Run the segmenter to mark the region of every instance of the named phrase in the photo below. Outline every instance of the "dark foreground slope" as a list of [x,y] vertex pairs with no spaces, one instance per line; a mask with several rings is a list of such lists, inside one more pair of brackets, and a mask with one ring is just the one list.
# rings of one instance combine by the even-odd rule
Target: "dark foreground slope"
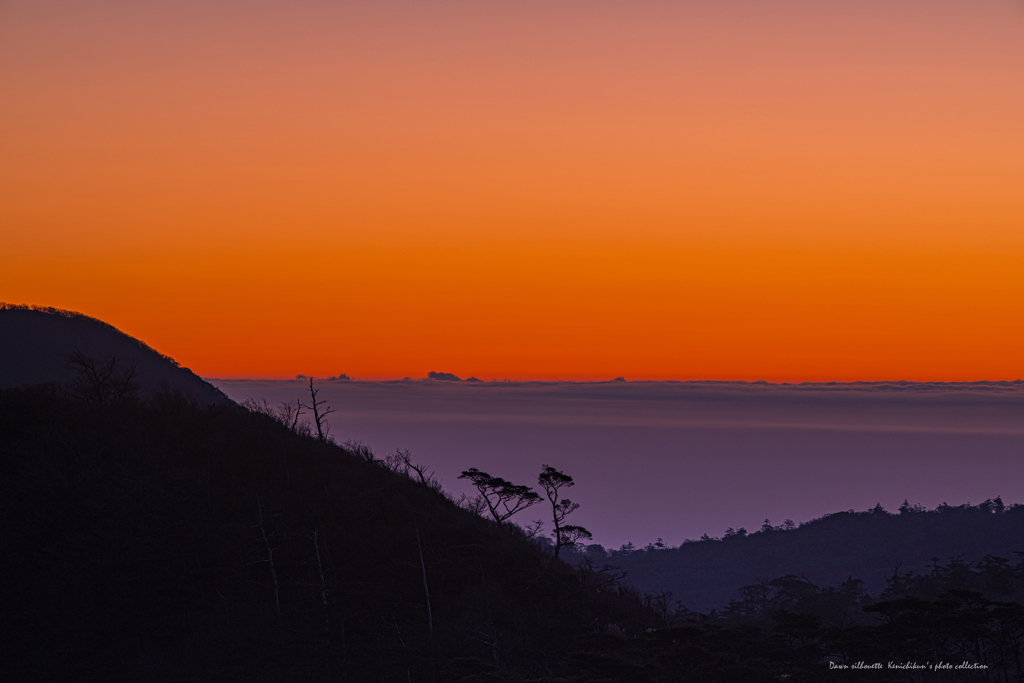
[[0,388],[48,382],[66,383],[76,378],[76,370],[67,357],[77,351],[103,365],[116,360],[115,371],[134,370],[133,380],[143,397],[166,387],[183,392],[204,403],[221,403],[229,400],[220,390],[140,341],[99,320],[77,313],[51,308],[41,308],[0,304]]
[[721,608],[737,596],[737,588],[790,574],[804,577],[817,585],[836,585],[852,576],[862,581],[865,592],[877,598],[894,572],[925,571],[937,560],[945,561],[954,558],[973,564],[989,554],[1014,559],[1016,550],[1024,550],[1024,505],[1006,506],[998,499],[977,505],[941,506],[933,511],[905,505],[900,513],[888,513],[879,508],[863,512],[848,511],[831,514],[792,528],[766,526],[756,533],[733,533],[719,539],[688,542],[673,548],[648,548],[607,553],[596,547],[589,552],[596,561],[618,565],[628,573],[627,581],[644,592],[672,591],[673,597],[691,609],[704,612]]
[[[989,681],[1019,680],[1024,642],[1023,567],[989,557],[978,570],[959,563],[892,585],[884,603],[871,605],[853,582],[837,590],[817,588],[796,577],[785,577],[712,618],[674,611],[666,600],[640,598],[602,574],[573,568],[554,559],[529,540],[457,506],[443,492],[390,469],[363,449],[351,450],[298,433],[270,416],[232,404],[205,406],[172,392],[110,405],[91,405],[50,385],[0,390],[0,644],[0,680],[149,681],[293,681],[632,682]],[[846,671],[837,679],[827,664],[931,658],[985,665],[985,671],[922,676],[917,672]]]
[[[0,390],[0,539],[4,552],[0,590],[0,637],[5,647],[0,676],[6,680],[271,681],[310,680],[382,681],[535,680],[718,680],[718,676],[774,681],[787,664],[766,660],[755,645],[740,657],[729,643],[710,644],[701,658],[681,658],[679,640],[658,640],[659,618],[634,595],[552,559],[533,543],[456,506],[442,492],[394,472],[361,454],[296,433],[270,417],[230,404],[203,407],[172,393],[105,407],[80,402],[50,386]],[[723,636],[695,631],[693,642],[722,640]]]

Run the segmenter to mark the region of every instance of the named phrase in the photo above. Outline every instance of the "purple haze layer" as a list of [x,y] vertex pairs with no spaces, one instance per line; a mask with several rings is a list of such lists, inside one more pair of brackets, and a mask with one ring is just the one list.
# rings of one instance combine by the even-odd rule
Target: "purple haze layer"
[[[673,545],[705,533],[719,537],[727,527],[757,529],[767,517],[775,525],[788,518],[798,522],[845,509],[866,509],[878,503],[893,511],[904,499],[931,507],[941,503],[978,502],[1000,494],[1007,503],[1024,500],[1024,382],[938,383],[773,384],[725,382],[469,382],[426,380],[378,382],[319,380],[320,396],[338,411],[329,418],[337,441],[359,440],[380,454],[407,447],[418,461],[430,465],[449,491],[471,492],[457,474],[472,466],[517,483],[534,484],[542,464],[550,464],[572,475],[577,483],[569,496],[582,505],[572,521],[590,528],[596,541],[612,548],[629,541],[642,545],[659,537]],[[250,396],[274,403],[308,399],[308,381],[209,380],[238,402]],[[520,523],[545,516],[539,505],[518,516]]]

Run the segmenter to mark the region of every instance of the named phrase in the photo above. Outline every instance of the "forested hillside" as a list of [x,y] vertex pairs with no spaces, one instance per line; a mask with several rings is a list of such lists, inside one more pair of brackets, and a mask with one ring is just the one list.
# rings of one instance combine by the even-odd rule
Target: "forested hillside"
[[[5,550],[0,596],[5,657],[0,665],[8,680],[344,680],[427,681],[539,679],[571,675],[575,681],[606,679],[610,672],[643,674],[645,680],[673,680],[687,672],[712,681],[719,671],[749,670],[754,679],[774,680],[784,662],[766,665],[755,651],[748,657],[728,653],[679,665],[668,646],[649,635],[667,622],[631,591],[618,589],[602,575],[579,570],[554,559],[511,527],[496,525],[456,505],[441,490],[396,471],[366,449],[342,447],[273,416],[231,404],[202,406],[179,393],[156,394],[149,402],[130,398],[108,405],[87,401],[52,385],[0,390],[0,540]],[[672,657],[673,664],[659,664],[650,647]]]
[[[142,391],[135,364],[124,365],[115,352],[129,342],[153,357],[160,372],[179,369],[150,348],[110,328],[117,344],[99,349],[104,362],[77,350],[68,355],[70,378],[0,390],[0,541],[5,553],[0,569],[0,677],[5,680],[146,681],[461,681],[526,682],[820,681],[825,673],[861,660],[960,658],[986,667],[934,680],[1020,680],[1024,635],[1024,564],[1014,561],[1024,509],[994,500],[975,506],[840,513],[801,525],[788,524],[670,547],[574,550],[571,533],[561,557],[498,515],[488,520],[479,501],[455,500],[407,452],[379,455],[357,444],[336,444],[324,418],[329,408],[312,393],[304,404],[233,403],[168,383]],[[844,681],[879,680],[875,672],[846,670]],[[881,680],[933,680],[898,671]],[[702,616],[702,600],[719,610]],[[931,556],[961,558],[944,564]]]
[[591,545],[585,553],[596,563],[617,565],[627,573],[626,582],[647,593],[671,591],[674,600],[700,613],[721,608],[737,596],[737,588],[792,573],[819,585],[837,585],[852,576],[862,581],[865,592],[877,598],[894,572],[925,571],[939,561],[944,562],[954,558],[973,564],[989,554],[1015,559],[1015,552],[1024,550],[1024,505],[1007,505],[998,497],[976,505],[942,506],[930,511],[908,503],[892,514],[879,507],[863,512],[848,511],[835,513],[797,525],[791,522],[775,525],[766,520],[761,529],[749,534],[745,529],[729,530],[723,537],[687,542],[677,547],[650,544],[642,548],[628,546],[610,551]]
[[614,571],[571,567],[510,527],[496,524],[460,506],[436,486],[391,458],[379,459],[364,448],[340,446],[258,405],[202,405],[174,391],[102,404],[50,385],[0,390],[0,540],[6,552],[0,579],[0,637],[5,646],[0,672],[5,680],[148,681],[651,681],[820,681],[830,668],[867,659],[952,658],[983,664],[987,669],[935,679],[899,672],[879,679],[873,671],[847,671],[843,680],[1003,680],[1017,675],[1024,638],[1021,566],[990,557],[980,566],[937,566],[926,576],[902,575],[878,603],[867,599],[856,580],[829,589],[791,575],[745,587],[721,613],[705,617],[675,606],[665,594],[643,596],[616,583]]

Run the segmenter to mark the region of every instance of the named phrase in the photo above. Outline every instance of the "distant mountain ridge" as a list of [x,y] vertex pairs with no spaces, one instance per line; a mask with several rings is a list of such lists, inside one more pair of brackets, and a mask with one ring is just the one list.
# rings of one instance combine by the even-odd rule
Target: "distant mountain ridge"
[[677,547],[659,547],[651,543],[644,548],[625,547],[608,552],[600,546],[590,546],[585,553],[599,566],[606,563],[620,567],[627,575],[626,582],[649,594],[670,590],[674,600],[698,612],[724,608],[729,601],[738,598],[740,588],[787,575],[800,576],[819,586],[836,586],[850,577],[864,581],[865,591],[877,598],[893,574],[924,573],[938,561],[955,559],[974,564],[989,554],[1014,561],[1024,549],[1024,504],[1004,505],[999,497],[976,505],[942,505],[931,511],[904,503],[898,514],[888,513],[879,506],[864,512],[845,511],[829,514],[797,526],[789,522],[780,526],[769,526],[767,519],[762,529],[749,534],[743,529],[729,529],[724,537],[685,542]]
[[107,323],[84,314],[57,308],[0,303],[0,387],[12,387],[49,382],[65,383],[74,379],[76,372],[67,359],[68,355],[77,351],[100,362],[107,362],[114,357],[122,367],[135,366],[134,382],[139,385],[140,396],[146,397],[162,389],[178,390],[206,404],[232,402],[224,393],[172,359]]

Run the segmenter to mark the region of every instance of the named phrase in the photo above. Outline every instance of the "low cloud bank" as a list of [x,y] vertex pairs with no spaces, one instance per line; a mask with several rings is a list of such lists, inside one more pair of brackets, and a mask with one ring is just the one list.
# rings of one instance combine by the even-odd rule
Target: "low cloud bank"
[[[945,501],[955,504],[1002,495],[1005,500],[1024,500],[1024,382],[921,383],[891,382],[780,384],[729,382],[478,382],[419,379],[387,382],[318,381],[319,396],[338,411],[331,415],[332,435],[362,441],[381,455],[405,447],[434,469],[447,488],[460,492],[459,472],[473,466],[515,482],[533,483],[543,462],[561,468],[577,480],[572,499],[582,504],[577,522],[594,532],[598,542],[614,547],[630,540],[641,545],[660,537],[673,544],[705,534],[720,536],[727,527],[759,528],[764,519],[805,521],[837,510],[870,508],[879,502],[893,510],[905,499],[933,507]],[[308,398],[308,381],[210,380],[233,399],[264,398],[273,403]]]

